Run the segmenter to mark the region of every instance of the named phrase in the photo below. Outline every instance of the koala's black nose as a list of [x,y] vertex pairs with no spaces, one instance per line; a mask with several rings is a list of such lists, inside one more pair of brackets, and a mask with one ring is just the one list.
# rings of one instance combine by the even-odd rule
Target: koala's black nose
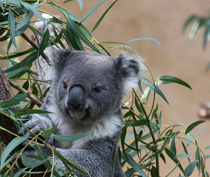
[[68,99],[67,101],[67,105],[70,110],[80,110],[84,109],[84,104],[85,100],[84,102],[85,93],[84,89],[80,86],[76,86],[72,87],[69,91]]

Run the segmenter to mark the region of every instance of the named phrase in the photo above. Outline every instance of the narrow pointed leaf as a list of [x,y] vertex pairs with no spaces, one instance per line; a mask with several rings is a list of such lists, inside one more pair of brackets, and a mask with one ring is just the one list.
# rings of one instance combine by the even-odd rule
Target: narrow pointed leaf
[[173,137],[170,148],[171,149],[170,153],[171,151],[171,155],[174,159],[176,156],[176,143],[175,145],[176,132],[175,135]]
[[49,31],[48,28],[44,34],[44,36],[41,42],[39,49],[39,55],[41,55],[47,46],[48,45],[49,35]]
[[191,86],[182,80],[176,77],[168,75],[165,75],[159,78],[159,79],[166,82],[172,83],[176,83],[184,86],[187,87],[192,90]]
[[196,161],[198,160],[194,161],[187,166],[185,170],[185,174],[188,176],[190,176],[192,174],[194,170],[196,165],[197,165],[198,161]]
[[105,16],[112,7],[118,0],[117,0],[113,2],[109,7],[103,14],[100,18],[96,23],[93,28],[91,32],[93,32],[99,25]]
[[205,49],[207,45],[207,43],[210,38],[210,19],[208,19],[207,22],[206,29],[204,34],[203,47]]
[[135,38],[137,39],[133,39],[125,43],[127,44],[131,42],[143,40],[149,40],[155,42],[160,46],[161,46],[160,42],[157,40],[153,38]]
[[185,132],[185,136],[187,134],[193,129],[200,124],[206,122],[201,120],[199,121],[197,121],[188,126]]
[[97,52],[100,53],[100,51],[90,42],[88,38],[86,38],[86,37],[81,31],[73,20],[67,17],[67,24],[69,27],[76,35],[78,37],[86,44],[91,48]]
[[142,78],[141,81],[146,85],[152,89],[158,94],[169,104],[166,98],[160,89],[153,83],[147,79],[146,78]]
[[188,154],[184,153],[177,155],[176,158],[183,157],[187,158],[191,158]]
[[47,27],[47,24],[45,20],[41,15],[37,9],[37,8],[39,5],[39,1],[37,1],[37,2],[33,4],[33,6],[25,2],[21,1],[22,5],[27,9],[32,12],[36,15],[37,15],[37,16]]
[[189,17],[186,21],[183,27],[182,31],[185,32],[186,29],[190,24],[192,22],[199,17],[195,16],[197,15],[192,15],[194,16]]
[[46,114],[51,113],[51,114],[53,113],[48,111],[42,110],[28,109],[23,109],[15,111],[15,115],[18,116],[30,114]]
[[85,132],[87,133],[83,133],[75,135],[71,135],[67,136],[68,135],[63,135],[53,134],[53,136],[57,141],[66,142],[74,141],[84,137],[90,134],[92,132]]
[[194,137],[192,133],[189,133],[189,135],[186,142],[186,147],[192,143],[190,142],[192,142]]
[[107,0],[103,0],[93,8],[81,19],[80,23],[81,23],[89,16],[101,5]]
[[138,126],[147,125],[149,122],[149,120],[138,120],[140,121],[136,121],[131,125],[134,126]]
[[45,138],[46,139],[47,138],[56,130],[57,126],[56,124],[55,126],[50,129],[45,131],[41,133],[41,136]]
[[39,166],[47,161],[49,159],[41,160],[33,161],[29,160],[29,158],[24,155],[22,155],[21,158],[21,160],[24,166],[31,168],[34,168]]
[[15,21],[13,12],[9,9],[8,19],[10,31],[10,34],[11,40],[14,46],[17,48],[16,42],[15,39]]
[[81,0],[77,0],[78,4],[79,2],[80,10],[81,10],[83,6],[83,1]]
[[188,34],[189,39],[193,39],[194,36],[198,29],[200,25],[201,21],[200,19],[196,19],[195,22],[194,22],[189,34],[189,36]]
[[33,17],[34,13],[30,11],[26,14],[26,15],[21,22],[22,23],[18,23],[20,24],[16,27],[16,31],[18,31],[19,30],[29,22],[31,21],[29,20]]
[[194,140],[196,140],[200,135],[204,133],[207,128],[209,124],[207,124],[205,128],[200,132],[202,133],[200,133],[196,136]]
[[2,168],[7,158],[12,151],[19,145],[28,138],[26,137],[17,137],[13,139],[8,145],[5,149],[3,154],[1,158],[1,165],[0,170],[2,170]]

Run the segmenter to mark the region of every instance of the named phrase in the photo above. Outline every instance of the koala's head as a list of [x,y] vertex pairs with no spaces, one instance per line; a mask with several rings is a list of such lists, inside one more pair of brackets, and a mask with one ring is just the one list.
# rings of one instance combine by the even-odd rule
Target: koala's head
[[95,53],[66,49],[68,50],[55,50],[51,56],[52,64],[51,62],[52,82],[51,90],[53,94],[54,101],[57,107],[67,118],[83,123],[90,123],[94,121],[99,120],[105,116],[110,116],[116,113],[118,113],[121,108],[121,101],[126,92],[134,88],[140,76],[141,71],[143,67],[139,58],[132,57],[121,54],[117,57],[112,57]]

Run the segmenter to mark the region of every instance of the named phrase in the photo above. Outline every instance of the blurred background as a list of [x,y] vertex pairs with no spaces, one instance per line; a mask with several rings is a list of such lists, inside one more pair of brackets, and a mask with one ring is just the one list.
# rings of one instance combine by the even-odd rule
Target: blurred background
[[[171,75],[180,78],[190,84],[193,90],[192,91],[186,88],[176,84],[164,85],[160,87],[169,102],[169,106],[158,96],[159,110],[162,111],[163,124],[168,124],[173,123],[168,119],[175,119],[182,122],[187,127],[193,122],[201,119],[198,115],[199,104],[205,102],[210,102],[210,71],[206,73],[205,69],[210,61],[210,44],[207,44],[205,51],[202,47],[203,41],[204,29],[200,29],[196,34],[193,40],[188,40],[189,27],[185,33],[182,33],[182,29],[185,22],[191,15],[196,14],[202,17],[207,17],[209,13],[210,4],[209,0],[204,0],[200,1],[194,0],[172,0],[168,1],[162,0],[119,0],[108,13],[100,25],[93,33],[94,38],[101,42],[109,41],[126,42],[132,39],[148,37],[157,39],[161,44],[160,48],[155,42],[149,41],[142,41],[134,42],[130,45],[135,48],[142,58],[144,58],[156,79],[164,75]],[[81,19],[87,12],[100,2],[99,0],[83,0],[84,4],[81,12],[77,0],[64,4],[64,7]],[[103,13],[110,5],[114,1],[108,0],[90,16],[84,21],[84,25],[91,31],[96,22]],[[205,148],[206,146],[210,146],[209,136],[210,132],[210,127],[204,132],[198,140],[201,148]],[[200,125],[193,130],[194,135],[199,134],[206,126],[210,119],[206,118],[206,123]],[[49,6],[43,6],[41,9],[49,11],[55,15],[61,15]],[[28,44],[20,42],[20,50],[28,48]],[[166,175],[169,170],[161,168],[161,176]],[[171,176],[179,176],[179,170],[176,170]],[[174,166],[173,162],[167,161],[167,165],[170,170],[171,163]],[[210,169],[209,161],[207,159],[207,169]],[[64,0],[59,0],[58,3],[62,4]],[[145,76],[149,79],[151,79],[149,75]],[[38,19],[35,15],[33,19]],[[7,65],[3,63],[4,68]],[[192,160],[195,158],[192,155]],[[194,154],[194,149],[192,149]]]

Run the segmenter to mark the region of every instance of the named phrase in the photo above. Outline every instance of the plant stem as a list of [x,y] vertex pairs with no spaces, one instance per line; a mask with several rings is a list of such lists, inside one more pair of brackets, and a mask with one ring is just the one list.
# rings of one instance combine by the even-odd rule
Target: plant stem
[[[149,120],[149,118],[145,110],[143,105],[142,105],[141,101],[138,96],[135,90],[133,88],[133,92],[134,92],[137,99],[140,105],[147,120]],[[151,135],[154,145],[157,145],[157,143],[153,132],[151,126],[149,122],[147,125],[147,127],[148,127],[151,134]],[[158,176],[159,177],[159,159],[158,155],[155,156],[156,160],[156,173]],[[157,148],[155,148],[154,151],[155,154],[157,152]]]

